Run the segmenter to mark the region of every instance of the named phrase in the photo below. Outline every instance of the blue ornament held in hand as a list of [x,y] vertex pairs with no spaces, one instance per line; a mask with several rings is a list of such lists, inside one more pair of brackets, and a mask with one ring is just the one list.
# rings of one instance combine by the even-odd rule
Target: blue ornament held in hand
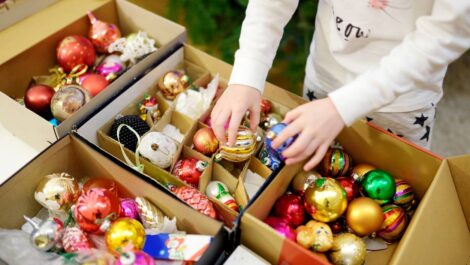
[[284,161],[284,157],[282,156],[282,152],[288,148],[295,140],[297,136],[298,135],[294,136],[288,138],[280,147],[276,148],[276,149],[272,147],[272,143],[277,136],[287,127],[287,124],[283,123],[278,123],[270,128],[266,135],[265,140],[265,145],[267,148],[268,152],[269,152],[276,155],[280,160]]

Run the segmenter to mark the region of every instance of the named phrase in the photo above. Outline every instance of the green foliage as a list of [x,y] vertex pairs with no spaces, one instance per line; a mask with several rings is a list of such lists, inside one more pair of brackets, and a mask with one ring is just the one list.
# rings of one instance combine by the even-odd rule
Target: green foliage
[[[183,23],[187,27],[189,39],[192,43],[201,47],[206,51],[216,56],[229,63],[233,63],[234,54],[238,47],[238,40],[248,0],[212,0],[208,1],[190,0],[170,0],[167,12],[170,19]],[[314,21],[317,5],[317,0],[305,0],[300,2],[299,7],[293,17],[284,30],[284,35],[281,41],[278,53],[273,65],[269,80],[279,84],[296,93],[300,93],[303,82],[305,64],[309,51],[309,46],[314,28]]]

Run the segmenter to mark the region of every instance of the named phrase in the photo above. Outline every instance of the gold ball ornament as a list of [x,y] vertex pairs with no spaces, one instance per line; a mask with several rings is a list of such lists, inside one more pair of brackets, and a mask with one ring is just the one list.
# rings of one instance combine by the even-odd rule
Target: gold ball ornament
[[80,191],[78,183],[76,179],[67,173],[55,173],[46,176],[42,178],[35,190],[34,195],[36,201],[49,210],[52,214],[57,215],[64,215],[77,200],[80,194]]
[[346,213],[346,218],[347,224],[357,235],[362,236],[368,235],[379,230],[382,226],[384,220],[384,216],[381,208],[379,204],[370,198],[364,197],[353,199],[350,203]]
[[116,255],[118,255],[125,249],[129,248],[136,251],[142,249],[144,245],[145,241],[145,232],[144,228],[142,224],[136,220],[131,218],[119,218],[111,224],[105,235],[105,239],[106,245],[109,251]]
[[330,259],[333,264],[338,265],[360,265],[364,264],[366,255],[366,248],[365,244],[362,239],[353,234],[349,233],[344,233],[334,237],[333,244],[329,254]]
[[362,164],[358,164],[354,166],[351,173],[351,177],[355,180],[359,182],[361,181],[365,174],[372,170],[373,170],[377,169],[371,165],[363,163]]
[[302,170],[294,176],[294,178],[291,183],[291,187],[294,192],[298,194],[303,195],[305,191],[316,179],[320,179],[322,177],[321,174],[315,171],[309,171],[307,172]]
[[162,94],[166,99],[171,100],[175,99],[177,95],[181,93],[189,87],[191,82],[189,76],[180,71],[174,70],[176,71],[170,71],[164,74],[160,79],[158,83],[158,87],[162,93]]
[[256,136],[251,130],[243,126],[240,126],[237,132],[235,143],[233,146],[224,145],[220,145],[218,153],[216,155],[216,160],[220,162],[223,158],[228,161],[236,163],[245,161],[249,159],[253,155],[256,150],[257,141]]
[[319,178],[310,187],[306,189],[304,197],[305,201],[305,205],[307,212],[311,214],[312,218],[321,222],[331,222],[336,220],[343,214],[347,207],[347,196],[345,191],[337,181],[331,178]]

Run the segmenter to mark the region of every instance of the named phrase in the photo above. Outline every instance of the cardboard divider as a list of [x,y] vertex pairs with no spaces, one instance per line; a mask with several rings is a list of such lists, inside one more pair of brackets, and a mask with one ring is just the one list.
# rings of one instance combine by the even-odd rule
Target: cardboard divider
[[120,191],[126,196],[130,195],[144,197],[161,209],[165,215],[171,218],[176,217],[178,228],[190,234],[196,234],[209,235],[215,237],[210,247],[205,253],[200,263],[213,262],[219,257],[225,243],[225,237],[221,223],[193,210],[176,199],[155,187],[150,182],[140,178],[102,155],[74,136],[67,136],[43,152],[25,167],[0,186],[0,196],[1,208],[9,213],[0,216],[0,227],[6,229],[19,229],[24,222],[23,215],[34,216],[41,207],[33,197],[35,189],[42,177],[52,173],[66,172],[77,178],[90,177],[88,178],[103,177],[115,180],[119,185]]
[[235,192],[240,201],[240,205],[244,208],[248,205],[249,199],[248,194],[245,188],[245,180],[248,170],[252,171],[252,172],[257,174],[263,178],[266,179],[271,175],[272,171],[267,167],[258,159],[256,157],[252,157],[247,165],[247,166],[240,175],[238,179],[238,184]]

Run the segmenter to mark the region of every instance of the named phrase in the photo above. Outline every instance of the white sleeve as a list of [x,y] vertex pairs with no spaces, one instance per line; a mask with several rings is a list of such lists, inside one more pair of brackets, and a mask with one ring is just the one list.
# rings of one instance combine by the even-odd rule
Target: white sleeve
[[282,36],[284,28],[294,13],[298,4],[298,0],[250,0],[246,10],[246,15],[242,27],[239,42],[240,46],[235,55],[235,60],[234,65],[229,82],[229,84],[235,84],[251,86],[261,91],[263,91],[268,72],[271,67],[274,58]]
[[418,18],[416,22],[416,30],[407,35],[404,40],[380,61],[379,65],[359,76],[352,82],[330,93],[329,96],[346,124],[350,125],[357,119],[390,103],[400,95],[413,89],[417,83],[429,81],[436,74],[466,51],[470,46],[470,0],[436,0],[431,15]]

